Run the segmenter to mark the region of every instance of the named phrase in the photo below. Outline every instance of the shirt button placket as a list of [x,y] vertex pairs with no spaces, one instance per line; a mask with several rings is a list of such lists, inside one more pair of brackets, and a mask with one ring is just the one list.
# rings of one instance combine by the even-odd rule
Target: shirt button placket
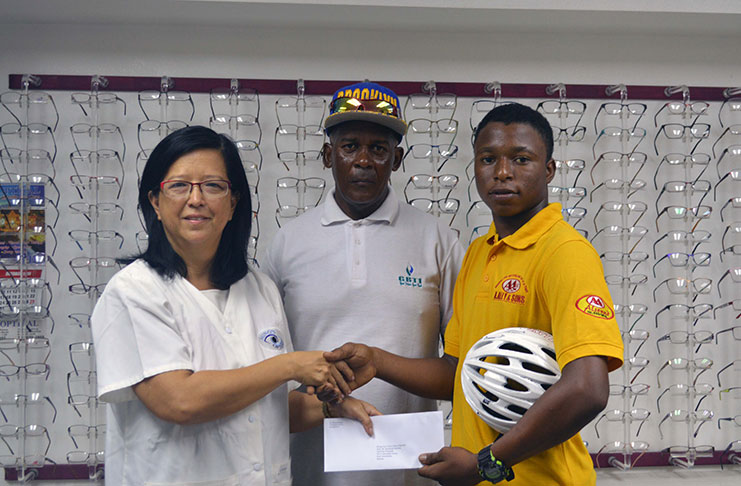
[[365,227],[361,221],[354,221],[351,226],[351,230],[350,235],[352,268],[351,272],[353,281],[360,282],[365,282],[366,278],[365,257]]

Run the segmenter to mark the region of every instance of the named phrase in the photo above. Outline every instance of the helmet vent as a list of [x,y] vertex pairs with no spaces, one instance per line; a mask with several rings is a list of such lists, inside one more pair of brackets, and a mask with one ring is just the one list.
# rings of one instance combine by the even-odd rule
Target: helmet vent
[[550,376],[556,376],[556,374],[550,370],[549,370],[538,365],[531,363],[525,362],[522,363],[522,367],[527,370],[537,373]]
[[475,383],[474,384],[474,385],[478,390],[481,393],[488,399],[493,402],[495,402],[499,401],[499,397],[490,393],[479,385]]
[[504,420],[510,422],[512,420],[508,418],[493,410],[485,405],[482,404],[482,408],[489,414],[495,418],[500,420]]
[[525,347],[515,343],[509,342],[505,343],[503,343],[500,347],[500,349],[504,349],[506,350],[529,354],[533,354],[530,350]]
[[528,410],[524,408],[513,404],[511,404],[507,406],[509,410],[521,416],[525,414]]
[[508,389],[518,391],[527,392],[528,388],[520,383],[514,380],[508,378],[505,387]]
[[555,361],[557,361],[556,355],[554,351],[550,349],[545,348],[541,348],[541,350],[549,356]]

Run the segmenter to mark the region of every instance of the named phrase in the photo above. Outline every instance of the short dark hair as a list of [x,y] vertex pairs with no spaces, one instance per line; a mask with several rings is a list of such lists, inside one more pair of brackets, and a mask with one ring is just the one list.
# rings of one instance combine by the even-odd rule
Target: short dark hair
[[489,111],[477,126],[474,132],[473,140],[474,146],[480,133],[487,124],[497,122],[507,125],[518,123],[530,125],[535,130],[539,133],[546,148],[546,162],[552,158],[554,146],[553,132],[550,123],[543,115],[529,107],[518,103],[506,103],[498,106]]
[[238,198],[232,218],[224,228],[210,272],[210,280],[217,288],[226,289],[248,273],[248,241],[251,229],[252,218],[251,199],[248,183],[238,150],[234,143],[229,137],[202,126],[190,126],[178,130],[165,137],[152,151],[142,173],[138,196],[139,209],[142,213],[148,235],[148,248],[142,253],[121,261],[128,264],[138,258],[145,260],[158,274],[165,278],[172,278],[177,274],[187,277],[187,269],[185,263],[172,247],[149,199],[149,193],[158,194],[160,190],[160,184],[172,165],[181,157],[197,150],[212,149],[219,151],[225,163],[227,176],[231,185],[232,194]]

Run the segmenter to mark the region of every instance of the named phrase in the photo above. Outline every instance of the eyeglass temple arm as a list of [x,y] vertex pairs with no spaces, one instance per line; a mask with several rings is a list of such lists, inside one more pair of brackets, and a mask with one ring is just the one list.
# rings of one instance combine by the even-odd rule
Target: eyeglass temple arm
[[668,212],[668,207],[665,207],[665,208],[661,210],[662,211],[658,213],[655,223],[656,225],[657,231],[659,231],[659,220],[660,218],[663,214]]
[[655,208],[658,215],[659,212],[659,202],[662,196],[666,191],[666,184],[661,190],[655,202]]
[[653,141],[653,145],[655,152],[655,153],[658,157],[659,153],[657,143],[658,138],[661,133],[663,129],[663,125],[662,128],[658,130],[655,136]]
[[715,148],[720,141],[725,135],[725,134],[729,132],[730,127],[726,127],[724,131],[722,133],[716,140],[713,144],[711,148],[712,153],[714,158],[715,156],[716,158],[715,152]]
[[728,269],[721,277],[718,281],[717,285],[719,297],[723,298],[722,297],[721,291],[721,287],[720,285],[722,281],[726,276],[730,275],[731,269]]
[[660,287],[670,281],[669,280],[669,279],[663,281],[653,289],[653,299],[655,303],[656,301],[656,293],[657,291]]
[[731,175],[733,171],[731,171],[726,174],[720,178],[720,180],[715,184],[713,192],[714,198],[714,202],[718,201],[717,200],[717,190],[719,185]]
[[663,423],[670,418],[670,413],[667,413],[664,417],[660,422],[658,426],[659,433],[662,440],[664,439],[664,434],[663,436],[662,427]]
[[606,414],[604,412],[595,423],[594,426],[595,431],[597,438],[601,438],[600,437],[598,430],[598,426],[602,419],[606,418]]
[[668,259],[669,254],[663,256],[653,265],[652,269],[653,277],[656,278],[656,268],[664,259]]
[[717,345],[719,343],[718,336],[723,333],[727,332],[731,332],[736,327],[732,327],[716,332],[715,335],[715,341]]
[[669,391],[669,388],[666,389],[662,391],[662,392],[658,397],[656,402],[657,406],[657,409],[658,413],[661,413],[660,408],[660,401],[663,396]]
[[592,148],[593,157],[596,159],[597,158],[596,153],[596,146],[599,140],[603,135],[604,134],[604,130],[599,133],[594,142]]

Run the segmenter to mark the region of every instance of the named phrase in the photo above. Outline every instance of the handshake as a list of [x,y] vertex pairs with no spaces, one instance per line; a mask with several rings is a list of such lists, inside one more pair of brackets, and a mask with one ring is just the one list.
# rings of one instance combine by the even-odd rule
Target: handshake
[[354,343],[347,343],[329,352],[315,352],[321,354],[321,361],[325,363],[321,367],[326,376],[322,383],[307,383],[307,393],[311,394],[315,393],[320,400],[332,403],[342,402],[351,392],[367,383],[375,376],[377,371],[373,349],[366,345]]

